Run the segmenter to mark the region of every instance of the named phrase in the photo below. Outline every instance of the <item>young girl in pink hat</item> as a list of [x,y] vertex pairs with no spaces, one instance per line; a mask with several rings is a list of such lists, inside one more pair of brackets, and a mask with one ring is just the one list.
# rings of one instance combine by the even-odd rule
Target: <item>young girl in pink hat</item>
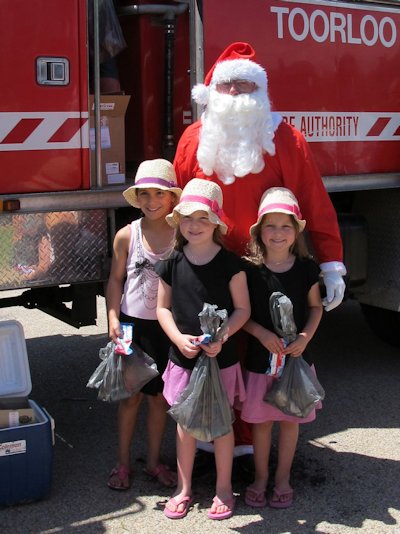
[[[306,223],[302,218],[297,200],[290,190],[280,187],[269,188],[263,195],[258,209],[258,221],[250,227],[250,260],[252,264],[248,272],[248,281],[251,304],[251,317],[243,329],[250,334],[245,363],[245,377],[247,396],[242,407],[241,418],[252,425],[255,469],[255,481],[246,489],[245,502],[252,507],[262,507],[267,504],[266,491],[269,475],[269,457],[271,445],[271,434],[274,421],[279,423],[278,465],[275,474],[273,493],[268,502],[272,508],[287,508],[293,503],[293,490],[290,484],[290,474],[297,443],[300,423],[306,423],[315,419],[315,408],[306,419],[287,415],[263,400],[275,380],[270,371],[270,354],[283,354],[292,357],[307,356],[305,349],[317,330],[322,314],[322,305],[319,288],[319,267],[308,255],[302,233]],[[294,318],[297,328],[297,339],[285,347],[282,340],[275,332],[269,308],[269,297],[274,290],[283,293],[292,301]]]
[[[165,218],[179,200],[181,189],[177,187],[175,171],[169,161],[162,159],[142,161],[137,171],[134,185],[123,192],[124,197],[132,206],[141,210],[142,216],[118,231],[114,239],[112,264],[106,295],[110,338],[116,343],[121,334],[120,322],[133,324],[133,340],[156,361],[158,370],[162,375],[168,360],[169,341],[157,321],[156,313],[158,278],[153,266],[156,262],[170,253],[174,239],[174,231],[167,223]],[[145,385],[140,392],[127,399],[120,401],[118,411],[118,460],[109,477],[108,486],[115,490],[126,490],[131,486],[133,472],[131,466],[131,446],[139,408],[145,395],[148,401],[148,446],[145,472],[165,486],[171,487],[176,485],[176,474],[160,461],[160,452],[167,419],[167,406],[162,394],[163,382],[160,376],[155,378]]]
[[[240,367],[236,333],[250,316],[249,299],[243,262],[239,257],[221,247],[221,236],[227,232],[227,226],[223,220],[221,187],[211,181],[193,178],[184,188],[180,201],[166,220],[177,230],[175,250],[169,258],[158,263],[156,269],[160,277],[158,297],[157,315],[162,327],[172,342],[167,369],[164,374],[164,396],[171,406],[187,385],[197,358],[202,350],[211,358],[217,358],[223,383],[231,406],[237,397],[244,400],[244,387]],[[197,440],[177,424],[177,450],[178,486],[172,498],[167,502],[164,512],[168,518],[179,519],[186,515],[192,501],[192,472]],[[228,434],[216,439],[214,443],[217,475],[216,493],[207,517],[218,520],[232,517],[234,506],[231,479],[234,443],[233,430]],[[219,341],[205,345],[195,346],[192,342],[202,334],[198,314],[202,311],[204,303],[215,305],[220,309],[226,309],[228,313],[229,338],[223,343]]]

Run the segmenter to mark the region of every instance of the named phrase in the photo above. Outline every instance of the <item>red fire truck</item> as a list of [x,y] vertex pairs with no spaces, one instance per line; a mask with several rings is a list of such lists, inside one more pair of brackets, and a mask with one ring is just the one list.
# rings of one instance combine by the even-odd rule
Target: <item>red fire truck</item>
[[[0,24],[3,46],[0,64],[2,76],[0,110],[0,272],[1,306],[19,305],[38,308],[77,327],[96,322],[96,295],[101,294],[108,274],[113,236],[118,228],[138,214],[124,202],[121,192],[132,182],[136,168],[143,159],[163,157],[171,160],[183,129],[202,113],[190,100],[190,87],[199,82],[225,46],[234,41],[249,41],[257,52],[257,59],[267,70],[273,108],[302,132],[309,141],[338,214],[343,238],[350,294],[359,301],[372,328],[387,341],[399,343],[397,333],[400,322],[400,124],[400,36],[400,6],[398,0],[354,1],[308,0],[198,0],[180,1],[76,0],[3,0]],[[103,8],[114,6],[121,43],[107,76],[118,77],[118,90],[102,94],[102,42],[104,31]]]

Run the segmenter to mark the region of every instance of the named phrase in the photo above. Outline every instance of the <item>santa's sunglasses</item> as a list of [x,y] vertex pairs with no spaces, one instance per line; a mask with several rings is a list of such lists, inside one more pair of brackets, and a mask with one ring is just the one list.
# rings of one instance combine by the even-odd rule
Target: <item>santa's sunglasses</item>
[[250,94],[256,90],[257,86],[254,82],[246,80],[231,80],[233,81],[224,82],[216,84],[216,90],[221,93],[230,93],[232,89],[239,94]]

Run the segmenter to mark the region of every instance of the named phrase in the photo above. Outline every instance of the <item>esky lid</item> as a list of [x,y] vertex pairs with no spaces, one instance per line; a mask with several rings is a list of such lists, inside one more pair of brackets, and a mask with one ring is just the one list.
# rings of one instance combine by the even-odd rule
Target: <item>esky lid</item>
[[24,333],[21,323],[15,320],[8,320],[6,321],[0,321],[0,400],[4,397],[27,397],[31,391],[32,387],[30,371]]

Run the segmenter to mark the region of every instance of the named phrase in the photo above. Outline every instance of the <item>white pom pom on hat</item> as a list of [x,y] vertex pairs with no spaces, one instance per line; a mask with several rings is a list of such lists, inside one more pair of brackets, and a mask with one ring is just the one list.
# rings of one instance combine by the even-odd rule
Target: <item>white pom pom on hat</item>
[[192,97],[195,102],[200,105],[205,105],[208,103],[209,95],[209,87],[204,84],[196,84],[192,89]]
[[233,80],[242,79],[252,81],[261,89],[267,91],[267,76],[266,72],[260,65],[253,61],[255,57],[255,51],[250,44],[243,42],[236,42],[231,44],[224,50],[206,76],[203,84],[198,84],[192,88],[192,97],[195,102],[201,105],[207,105],[209,97],[210,87],[216,84]]

